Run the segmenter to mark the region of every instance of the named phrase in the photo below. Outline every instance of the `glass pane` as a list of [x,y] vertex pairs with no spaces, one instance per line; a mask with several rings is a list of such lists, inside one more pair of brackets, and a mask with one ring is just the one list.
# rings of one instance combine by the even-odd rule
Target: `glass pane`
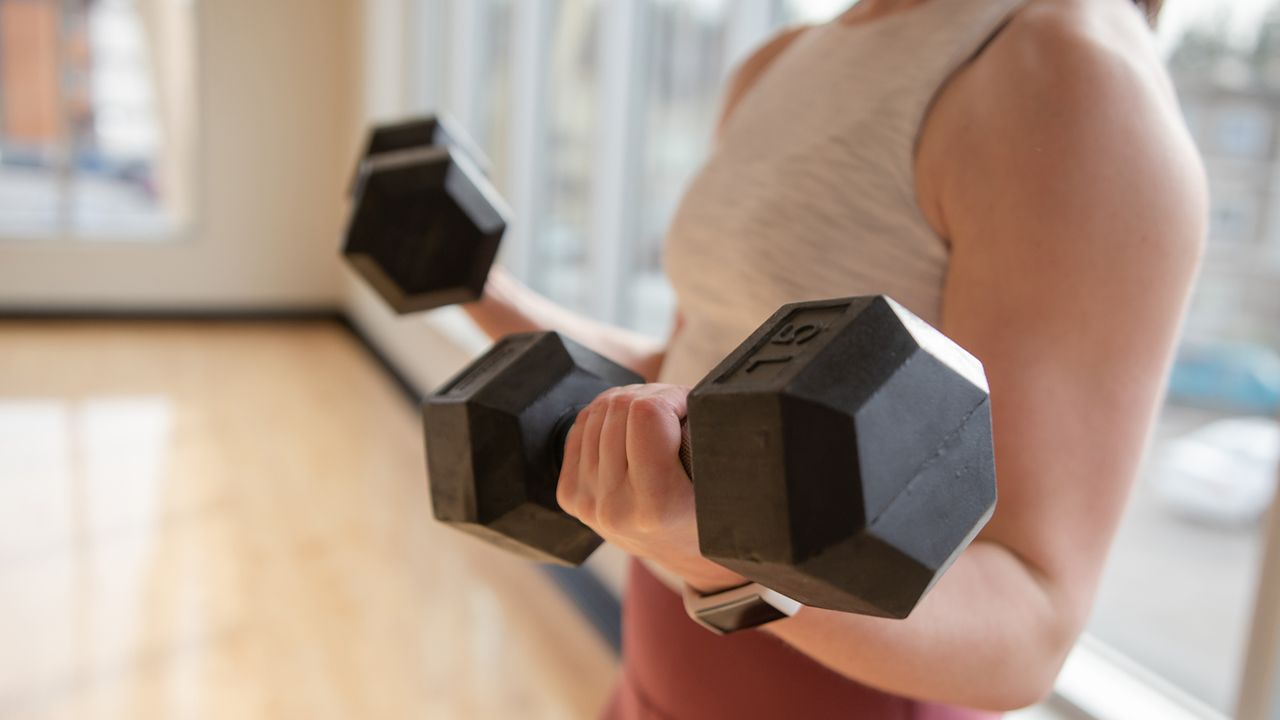
[[171,223],[164,210],[157,168],[161,150],[156,99],[157,77],[140,13],[134,0],[82,0],[68,4],[64,20],[65,38],[63,83],[74,172],[71,197],[72,228],[85,236],[156,234]]
[[478,140],[493,164],[493,171],[500,187],[505,187],[509,174],[508,165],[509,161],[508,140],[510,136],[511,69],[510,44],[512,13],[511,0],[488,0],[489,9],[482,34],[486,39],[483,82],[481,87]]
[[[471,55],[465,58],[451,54],[451,60],[472,63],[471,72],[452,77],[453,83],[468,81],[477,83],[473,89],[451,86],[446,111],[466,122],[468,131],[491,163],[491,179],[501,192],[508,193],[509,165],[508,140],[510,136],[511,68],[511,33],[512,11],[511,0],[455,0],[452,6],[454,17],[465,16],[475,23],[471,45],[460,38],[451,38],[451,42],[470,49]],[[472,107],[464,107],[462,103],[470,101]]]
[[675,307],[674,296],[662,268],[662,250],[667,227],[685,187],[710,150],[725,74],[725,38],[730,2],[712,0],[696,3],[656,0],[649,4],[648,30],[642,63],[645,72],[644,129],[643,163],[639,197],[639,226],[627,268],[633,268],[623,300],[625,324],[652,335],[668,334]]
[[[10,236],[64,234],[85,237],[150,237],[172,228],[185,211],[181,183],[186,174],[188,130],[182,125],[191,115],[190,33],[185,10],[170,2],[141,5],[134,0],[0,0],[0,231]],[[168,119],[169,144],[162,144],[161,121]],[[168,105],[159,102],[167,90]]]
[[58,90],[58,6],[53,2],[3,0],[0,4],[0,231],[15,236],[46,234],[57,229],[65,177],[62,171],[60,101]]
[[1280,251],[1280,221],[1272,178],[1276,161],[1277,92],[1280,88],[1280,15],[1260,16],[1268,4],[1253,3],[1228,16],[1225,3],[1206,3],[1196,15],[1187,4],[1170,4],[1161,43],[1170,53],[1169,64],[1191,131],[1205,159],[1213,201],[1207,250],[1155,442],[1121,528],[1100,591],[1090,630],[1104,641],[1228,714],[1234,705],[1256,586],[1261,537],[1260,518],[1274,496],[1276,466],[1280,459],[1280,426],[1272,419],[1280,413]]
[[535,219],[534,234],[537,246],[532,271],[534,288],[565,306],[585,311],[589,310],[590,272],[588,252],[591,217],[593,150],[597,134],[595,121],[598,115],[598,67],[597,58],[600,4],[596,3],[554,3],[554,30],[550,45],[548,114],[545,167],[546,193],[543,207]]
[[448,0],[407,0],[406,21],[410,26],[405,56],[408,65],[406,102],[408,111],[413,114],[425,114],[438,112],[445,104],[445,95],[449,77],[446,71],[450,66],[450,39],[452,34],[453,8]]
[[805,23],[819,23],[828,21],[855,4],[849,0],[781,0],[784,4],[784,11],[788,24]]

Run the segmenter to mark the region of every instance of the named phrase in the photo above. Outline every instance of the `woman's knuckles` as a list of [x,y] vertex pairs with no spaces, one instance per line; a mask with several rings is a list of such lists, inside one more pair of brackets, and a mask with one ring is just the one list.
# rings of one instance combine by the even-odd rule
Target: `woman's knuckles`
[[574,506],[576,498],[576,483],[573,479],[562,474],[558,482],[556,492],[556,499],[559,506],[566,512],[572,515],[576,515],[574,511]]
[[634,426],[639,430],[646,431],[654,431],[676,420],[675,414],[670,402],[661,396],[653,395],[648,395],[635,398],[629,403],[628,424]]
[[593,512],[594,522],[590,524],[602,534],[607,535],[616,533],[627,526],[625,514],[609,503],[598,503]]
[[635,538],[656,534],[668,525],[665,514],[651,511],[640,507],[633,501],[613,498],[597,502],[594,512],[594,523],[589,523],[603,534]]
[[566,508],[566,512],[575,517],[584,524],[594,528],[598,526],[597,506],[594,500],[579,495],[571,500],[570,505],[572,509]]
[[630,394],[619,392],[616,389],[596,398],[591,404],[592,412],[597,414],[601,419],[609,418],[611,422],[619,420],[625,421],[629,415],[629,409],[633,399]]
[[[636,385],[613,388],[602,393],[579,412],[572,439],[581,449],[583,460],[562,474],[557,491],[557,501],[565,511],[603,534],[619,537],[639,537],[662,532],[673,523],[687,498],[667,478],[675,461],[674,451],[670,446],[674,428],[678,426],[678,398],[667,397],[672,391],[665,387]],[[627,479],[617,490],[605,489],[599,476],[600,469],[589,462],[591,456],[615,455],[618,450],[625,450]],[[620,419],[624,421],[625,435],[611,431],[595,434],[580,431],[590,424],[601,424],[606,417],[611,425]],[[614,443],[624,441],[626,448],[605,447],[605,443]],[[586,448],[585,444],[594,441],[596,448]]]

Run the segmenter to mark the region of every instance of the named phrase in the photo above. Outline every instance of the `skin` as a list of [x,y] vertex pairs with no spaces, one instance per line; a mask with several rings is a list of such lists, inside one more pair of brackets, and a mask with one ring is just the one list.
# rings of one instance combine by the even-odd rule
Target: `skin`
[[[1205,177],[1142,14],[1125,0],[1032,0],[973,62],[960,71],[941,93],[924,125],[917,152],[917,196],[926,219],[952,247],[940,329],[983,360],[990,384],[1000,499],[993,519],[907,620],[887,620],[810,608],[765,628],[830,669],[864,684],[903,696],[994,710],[1021,708],[1044,698],[1087,618],[1099,576],[1150,434],[1207,226]],[[622,549],[662,566],[703,591],[737,585],[743,578],[699,556],[691,484],[676,460],[687,387],[653,384],[608,390],[581,412],[568,440],[558,493],[562,507]],[[661,366],[661,348],[555,308],[499,273],[494,294],[467,308],[486,330],[560,329],[652,377]],[[746,62],[730,85],[724,117],[771,59],[803,31],[781,34]],[[908,8],[925,0],[865,0],[840,20],[859,23]]]

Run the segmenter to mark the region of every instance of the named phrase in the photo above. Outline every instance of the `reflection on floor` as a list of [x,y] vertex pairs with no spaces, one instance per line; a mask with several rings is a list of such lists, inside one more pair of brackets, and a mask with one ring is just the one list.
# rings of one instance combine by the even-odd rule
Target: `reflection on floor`
[[616,663],[591,630],[535,569],[434,524],[429,517],[417,415],[343,329],[321,322],[289,324],[0,322],[0,718],[307,718],[590,718],[607,694]]

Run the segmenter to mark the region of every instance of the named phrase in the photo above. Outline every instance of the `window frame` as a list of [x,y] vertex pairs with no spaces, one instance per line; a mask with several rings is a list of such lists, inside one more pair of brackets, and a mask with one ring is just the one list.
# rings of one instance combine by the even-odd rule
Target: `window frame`
[[[1242,720],[1280,720],[1280,501],[1275,501],[1268,516],[1267,527],[1262,554],[1262,563],[1245,661],[1236,712],[1236,716]],[[1280,484],[1280,468],[1276,479]]]
[[1136,661],[1126,657],[1092,634],[1086,633],[1077,641],[1057,679],[1053,693],[1046,703],[1047,708],[1066,717],[1096,720],[1130,720],[1134,718],[1160,718],[1164,720],[1230,720],[1226,716],[1199,699],[1182,690]]

